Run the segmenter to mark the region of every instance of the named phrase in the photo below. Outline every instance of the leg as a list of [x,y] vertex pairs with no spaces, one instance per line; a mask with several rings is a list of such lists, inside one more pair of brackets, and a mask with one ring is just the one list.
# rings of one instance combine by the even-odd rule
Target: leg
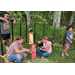
[[3,42],[6,47],[7,44],[7,40],[3,40],[5,41]]
[[36,60],[36,57],[33,58]]
[[16,60],[16,63],[20,63],[21,59],[21,54],[16,54],[8,56],[8,61],[13,62]]
[[22,57],[23,58],[27,57],[27,54],[25,53],[20,53]]
[[30,50],[32,48],[32,44],[30,44]]
[[21,54],[17,54],[18,59],[17,57],[16,62],[16,63],[20,63],[22,57]]
[[7,39],[6,47],[7,46],[8,48],[9,43],[9,39]]
[[42,56],[46,57],[51,55],[51,53],[45,52],[44,53],[43,51]]
[[40,57],[42,57],[42,53],[45,51],[40,50],[38,46],[37,50]]
[[31,61],[33,64],[33,57],[31,55]]
[[62,53],[62,54],[66,53],[66,52],[69,48],[69,46],[66,46],[63,52]]

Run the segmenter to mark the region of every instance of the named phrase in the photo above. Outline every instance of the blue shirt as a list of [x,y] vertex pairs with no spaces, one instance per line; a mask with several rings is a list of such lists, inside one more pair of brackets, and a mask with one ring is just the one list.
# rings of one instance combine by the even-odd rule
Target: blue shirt
[[[66,34],[66,37],[68,37],[71,41],[73,40],[73,36],[72,32],[68,31]],[[65,44],[71,44],[69,40],[67,40],[67,38],[65,40]]]

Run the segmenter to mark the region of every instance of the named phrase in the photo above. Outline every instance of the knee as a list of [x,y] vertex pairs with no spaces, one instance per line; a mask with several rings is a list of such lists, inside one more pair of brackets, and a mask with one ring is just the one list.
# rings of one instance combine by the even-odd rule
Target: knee
[[17,54],[18,58],[21,59],[22,58],[21,54]]
[[39,47],[38,46],[37,51],[39,51]]
[[25,57],[27,57],[27,54],[25,52]]

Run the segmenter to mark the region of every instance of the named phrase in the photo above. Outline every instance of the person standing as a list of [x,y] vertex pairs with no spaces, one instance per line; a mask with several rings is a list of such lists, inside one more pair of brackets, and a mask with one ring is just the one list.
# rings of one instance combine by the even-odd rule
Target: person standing
[[[30,27],[28,37],[29,39],[30,49],[31,50],[32,47],[33,42],[34,44],[33,37],[33,29],[31,28]],[[32,52],[30,51],[30,53]]]
[[16,20],[14,19],[9,18],[10,14],[6,12],[4,15],[4,17],[0,17],[0,21],[1,29],[1,34],[4,41],[5,42],[3,42],[6,48],[7,51],[9,47],[8,48],[10,36],[10,22],[13,20],[14,25],[16,22]]

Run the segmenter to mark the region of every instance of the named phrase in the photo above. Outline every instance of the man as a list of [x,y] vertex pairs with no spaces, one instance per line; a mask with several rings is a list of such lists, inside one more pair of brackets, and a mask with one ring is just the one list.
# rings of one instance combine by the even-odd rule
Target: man
[[4,44],[6,48],[7,51],[8,49],[9,42],[10,36],[10,23],[12,20],[15,25],[16,21],[15,19],[10,19],[9,16],[10,16],[9,13],[6,12],[4,15],[4,17],[0,17],[0,21],[1,29],[1,34],[4,41]]

